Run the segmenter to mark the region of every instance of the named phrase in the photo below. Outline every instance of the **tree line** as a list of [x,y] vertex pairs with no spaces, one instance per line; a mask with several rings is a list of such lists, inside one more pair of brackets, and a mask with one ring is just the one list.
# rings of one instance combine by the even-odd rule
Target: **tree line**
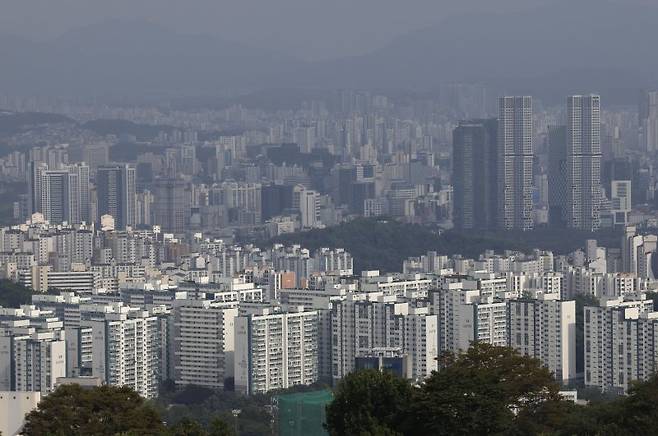
[[326,427],[331,436],[348,435],[375,436],[410,435],[418,436],[463,435],[653,435],[658,434],[658,378],[654,377],[647,381],[634,383],[626,396],[605,402],[592,402],[587,405],[578,405],[563,398],[551,373],[536,359],[521,355],[515,349],[478,343],[462,354],[448,353],[441,358],[440,370],[435,372],[422,384],[414,385],[389,373],[371,370],[352,373],[343,379],[336,389],[334,401],[328,406]]

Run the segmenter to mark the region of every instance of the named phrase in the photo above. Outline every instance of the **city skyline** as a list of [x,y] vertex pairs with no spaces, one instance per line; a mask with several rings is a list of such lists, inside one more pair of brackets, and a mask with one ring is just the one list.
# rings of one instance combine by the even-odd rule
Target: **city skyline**
[[658,377],[658,63],[653,54],[658,6],[647,0],[430,0],[304,1],[118,0],[114,2],[10,0],[0,16],[0,287],[0,433],[5,434],[148,434],[332,436],[367,434],[653,434]]

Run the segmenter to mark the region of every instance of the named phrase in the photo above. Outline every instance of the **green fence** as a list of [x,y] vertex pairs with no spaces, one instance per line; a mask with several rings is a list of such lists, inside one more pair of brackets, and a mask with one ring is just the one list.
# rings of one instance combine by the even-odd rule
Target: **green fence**
[[333,398],[332,393],[328,390],[321,390],[310,392],[282,395],[277,398],[278,402],[279,432],[279,436],[327,436],[328,434],[323,427],[326,417],[325,407]]

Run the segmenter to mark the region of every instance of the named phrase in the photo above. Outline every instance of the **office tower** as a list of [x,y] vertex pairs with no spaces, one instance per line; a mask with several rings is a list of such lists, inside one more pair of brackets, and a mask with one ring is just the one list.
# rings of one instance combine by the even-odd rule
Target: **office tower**
[[497,173],[498,169],[497,158],[497,120],[493,119],[482,120],[464,121],[453,131],[453,183],[454,197],[453,222],[456,228],[469,229],[477,228],[482,229],[495,227],[497,223]]
[[281,215],[285,209],[292,208],[293,196],[293,186],[289,185],[284,185],[272,184],[263,186],[262,185],[261,202],[262,219],[267,220],[275,216]]
[[365,205],[367,201],[375,198],[375,183],[371,181],[357,181],[351,183],[349,187],[349,198],[348,207],[350,211],[361,215],[365,214]]
[[161,179],[156,181],[154,188],[155,205],[154,218],[154,224],[161,226],[163,231],[175,233],[183,233],[186,229],[186,222],[189,212],[189,204],[185,190],[187,184],[183,181],[172,179]]
[[649,91],[642,94],[639,107],[640,147],[649,152],[658,150],[658,91]]
[[234,339],[234,321],[238,313],[237,302],[225,302],[187,299],[185,300],[175,300],[173,304],[173,328],[172,335],[174,347],[174,380],[177,385],[185,386],[190,384],[207,387],[213,389],[222,389],[224,385],[224,379],[233,375]]
[[364,214],[364,204],[366,200],[375,198],[376,194],[375,184],[376,170],[376,166],[369,164],[360,164],[356,165],[346,165],[340,166],[334,171],[335,183],[333,198],[335,203],[341,205],[346,204],[350,212],[360,214]]
[[549,126],[548,130],[549,152],[548,174],[549,194],[549,222],[552,227],[566,227],[567,203],[567,155],[566,126]]
[[498,140],[498,221],[501,228],[508,229],[531,230],[533,226],[533,202],[532,198],[533,188],[533,131],[532,98],[528,96],[518,96],[516,97],[503,97],[499,99]]
[[255,313],[237,317],[235,321],[235,391],[245,394],[262,394],[272,390],[284,389],[298,385],[309,385],[318,381],[318,321],[318,311],[279,313],[272,313],[270,309],[260,309]]
[[41,211],[42,197],[42,179],[43,175],[48,169],[48,165],[42,162],[31,160],[28,165],[28,216]]
[[565,384],[576,378],[576,336],[575,301],[559,301],[559,292],[539,295],[537,299],[526,298],[508,301],[509,325],[509,345],[523,354],[539,359],[555,376],[556,380]]
[[73,222],[84,222],[90,224],[91,222],[91,204],[90,197],[91,193],[90,182],[90,171],[89,167],[85,162],[73,164],[68,166],[68,171],[77,176],[78,193],[79,203],[79,214],[78,221]]
[[34,161],[29,164],[28,185],[28,211],[30,215],[37,212],[42,213],[45,219],[54,224],[60,224],[64,222],[76,224],[83,221],[88,222],[90,212],[89,167],[84,163],[72,165],[63,165],[62,169],[51,170],[47,164]]
[[569,96],[567,102],[567,143],[566,220],[568,227],[590,231],[597,231],[600,225],[601,189],[601,149],[600,126],[600,97],[596,95],[588,96]]
[[351,203],[351,193],[352,184],[357,181],[357,168],[350,166],[338,167],[336,171],[335,170],[336,184],[337,188],[334,194],[334,199],[337,204],[342,205]]
[[103,383],[115,386],[129,386],[145,398],[152,398],[157,396],[159,379],[159,319],[145,310],[129,308],[119,303],[107,306],[94,306],[87,308],[88,312],[82,314],[81,327],[91,328],[92,338],[92,375],[100,377]]
[[305,189],[303,186],[299,185],[293,189],[293,208],[299,211],[301,227],[304,229],[314,228],[320,223],[319,214],[319,199],[320,195],[316,191]]
[[51,223],[58,224],[65,222],[74,223],[79,222],[79,195],[77,175],[68,172],[64,170],[49,170],[41,173],[41,203],[40,212],[43,213],[45,219]]
[[124,229],[128,226],[134,226],[136,223],[136,169],[126,164],[99,167],[96,174],[97,210],[97,214],[99,218],[104,215],[111,215],[115,220],[115,225],[117,229]]

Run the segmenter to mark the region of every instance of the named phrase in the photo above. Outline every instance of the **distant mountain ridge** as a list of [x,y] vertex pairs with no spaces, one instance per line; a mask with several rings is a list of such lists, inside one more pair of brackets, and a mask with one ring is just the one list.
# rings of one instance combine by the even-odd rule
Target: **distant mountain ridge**
[[218,95],[228,90],[256,90],[270,88],[401,88],[428,89],[447,82],[481,82],[506,92],[531,92],[549,96],[574,92],[596,92],[625,95],[635,89],[658,85],[658,59],[655,55],[654,42],[658,40],[658,6],[617,3],[600,0],[564,0],[535,9],[506,14],[481,14],[465,15],[397,38],[383,48],[365,55],[320,62],[307,62],[241,44],[203,35],[182,35],[154,23],[138,21],[111,21],[71,31],[48,43],[36,43],[13,37],[0,36],[0,59],[4,60],[0,74],[0,91],[33,95],[82,95],[199,96]]
[[73,30],[48,43],[37,43],[10,36],[0,36],[0,56],[3,60],[3,68],[0,74],[0,91],[33,95],[134,95],[202,95],[208,93],[216,94],[226,88],[258,89],[267,80],[277,77],[295,67],[298,61],[284,56],[204,35],[182,35],[155,24],[143,21],[108,21],[95,25]]
[[59,114],[35,112],[18,112],[4,111],[0,110],[0,135],[9,135],[17,133],[24,129],[28,129],[41,124],[76,124],[76,121],[64,115]]
[[658,41],[658,8],[654,5],[629,5],[599,1],[569,0],[511,14],[466,15],[397,38],[384,48],[363,56],[329,62],[321,69],[332,72],[324,77],[338,84],[350,83],[354,88],[366,85],[377,88],[399,86],[401,77],[412,87],[433,87],[439,82],[482,82],[510,92],[540,92],[545,95],[557,92],[613,92],[621,88],[655,86],[658,76],[658,57],[653,55],[655,41]]

